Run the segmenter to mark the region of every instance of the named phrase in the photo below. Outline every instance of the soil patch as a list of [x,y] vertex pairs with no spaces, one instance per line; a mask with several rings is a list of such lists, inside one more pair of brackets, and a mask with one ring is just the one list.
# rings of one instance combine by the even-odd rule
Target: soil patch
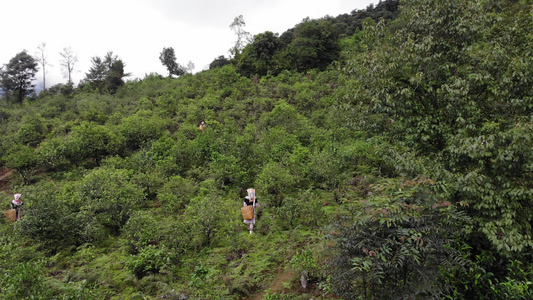
[[[287,270],[279,269],[276,276],[268,287],[264,289],[264,291],[256,295],[252,300],[260,300],[264,298],[266,291],[270,289],[270,293],[279,292],[288,292],[290,289],[285,288],[283,284],[286,283],[292,282],[295,278],[299,277],[298,272],[292,269]],[[299,280],[298,283],[299,285]]]
[[14,170],[3,170],[1,174],[0,172],[0,191],[5,191],[9,192],[10,188],[10,176],[12,175],[13,171]]

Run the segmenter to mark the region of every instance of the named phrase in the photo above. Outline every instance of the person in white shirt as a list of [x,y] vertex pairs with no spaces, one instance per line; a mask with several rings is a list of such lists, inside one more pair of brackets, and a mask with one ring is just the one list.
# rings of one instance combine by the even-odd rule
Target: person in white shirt
[[16,210],[17,221],[18,220],[20,220],[21,214],[21,207],[23,204],[23,202],[19,199],[21,198],[21,194],[14,194],[14,200],[12,200],[11,204],[11,208]]

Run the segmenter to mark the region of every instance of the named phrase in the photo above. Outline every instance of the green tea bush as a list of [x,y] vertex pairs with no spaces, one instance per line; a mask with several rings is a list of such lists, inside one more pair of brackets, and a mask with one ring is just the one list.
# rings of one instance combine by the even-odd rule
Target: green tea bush
[[193,239],[191,243],[199,248],[207,246],[213,246],[218,236],[224,233],[232,222],[228,222],[228,216],[231,215],[229,209],[230,209],[229,205],[224,205],[220,197],[212,194],[207,196],[201,196],[191,199],[183,215],[187,227],[192,234]]
[[192,274],[191,273],[190,284],[191,286],[197,288],[204,285],[204,282],[210,279],[213,275],[214,270],[211,268],[205,266],[201,263],[195,267],[195,268]]
[[258,148],[256,153],[262,157],[263,157],[263,164],[267,161],[272,161],[279,162],[283,161],[286,157],[290,156],[291,152],[296,148],[300,146],[301,144],[296,135],[288,133],[286,129],[282,126],[278,126],[269,129],[263,133],[263,137],[261,141],[254,147]]
[[16,134],[17,140],[22,144],[33,146],[37,145],[43,138],[45,133],[45,129],[43,125],[39,120],[35,123],[22,123],[19,128]]
[[23,236],[29,237],[41,243],[42,246],[49,249],[58,249],[62,247],[76,246],[88,242],[93,242],[102,238],[104,234],[102,226],[85,210],[80,210],[79,200],[68,192],[68,188],[57,185],[52,182],[47,182],[26,187],[23,191],[24,198],[23,217],[17,223],[16,230]]
[[156,245],[160,242],[161,236],[161,230],[160,223],[151,212],[138,211],[133,213],[124,226],[121,231],[121,235],[129,246],[131,254],[138,254],[141,250],[150,245]]
[[9,300],[26,299],[40,299],[44,300],[51,299],[51,293],[46,284],[45,277],[44,262],[36,262],[28,261],[26,262],[21,262],[12,268],[14,269],[7,270],[0,275],[1,281],[0,289],[3,299]]
[[143,277],[150,273],[157,273],[164,268],[171,262],[170,254],[167,248],[163,247],[158,247],[154,245],[148,245],[140,250],[138,254],[130,256],[130,259],[126,262],[126,267],[137,276],[138,280]]
[[[533,273],[530,266],[524,264],[518,260],[511,260],[507,261],[501,257],[492,257],[488,252],[476,255],[473,255],[471,246],[462,250],[465,256],[473,256],[475,257],[469,261],[468,268],[462,268],[448,269],[443,272],[443,279],[454,287],[447,297],[457,299],[470,299],[474,298],[489,299],[527,299],[531,298],[533,294],[532,285]],[[504,263],[508,272],[501,272],[497,269]]]
[[150,158],[158,172],[160,172],[163,177],[169,177],[180,174],[183,174],[190,164],[188,157],[190,156],[188,145],[190,141],[181,138],[179,142],[169,135],[165,135],[158,140],[152,143],[152,147],[149,150]]
[[132,177],[132,182],[141,188],[143,193],[145,194],[147,199],[154,199],[164,183],[162,176],[157,170],[152,170],[154,171],[149,171],[145,173],[135,173]]
[[265,123],[264,127],[273,127],[280,126],[286,129],[287,133],[296,134],[296,132],[302,128],[306,121],[305,117],[299,114],[298,110],[294,107],[283,100],[280,100],[271,112],[266,114],[264,118]]
[[291,267],[296,270],[300,271],[306,271],[310,277],[314,277],[315,278],[320,276],[320,266],[316,259],[315,260],[314,254],[312,250],[308,248],[309,249],[297,250],[295,255],[291,258],[290,263]]
[[47,172],[66,170],[71,164],[67,157],[67,153],[66,152],[67,148],[63,138],[61,137],[56,137],[47,139],[41,143],[38,149],[37,153],[39,165]]
[[270,206],[281,207],[283,203],[284,196],[292,193],[295,186],[296,180],[290,173],[289,170],[279,163],[269,162],[260,171],[257,183],[259,188],[265,192],[264,203]]
[[276,208],[276,213],[275,211],[276,219],[276,223],[281,230],[289,230],[293,229],[298,225],[300,225],[299,218],[301,215],[301,211],[298,203],[292,198],[285,198],[282,206]]
[[129,150],[137,150],[142,146],[155,140],[156,140],[164,134],[165,128],[169,123],[169,120],[163,119],[149,111],[139,111],[134,115],[130,116],[123,119],[121,124],[117,127],[120,133],[124,138],[126,147]]
[[71,132],[66,141],[66,147],[65,151],[68,158],[73,164],[87,163],[89,161],[93,161],[97,166],[105,156],[117,154],[122,151],[124,141],[122,136],[118,134],[110,127],[96,124],[96,123],[84,121],[77,126],[73,127]]
[[38,170],[38,158],[37,151],[32,147],[20,144],[16,144],[11,146],[7,153],[2,156],[2,160],[7,168],[17,170],[21,177],[24,183],[29,183],[31,178]]
[[185,209],[190,200],[198,192],[198,187],[196,183],[188,179],[185,179],[179,176],[173,176],[158,190],[157,194],[157,198],[164,209],[166,213],[175,213],[181,210]]
[[118,234],[120,229],[128,220],[132,212],[141,207],[145,199],[145,195],[140,187],[132,182],[132,173],[127,170],[105,167],[93,170],[76,183],[75,191],[82,203],[81,210],[85,211],[94,216],[99,223],[111,230],[112,233]]
[[74,96],[77,111],[84,121],[94,122],[101,125],[105,123],[116,107],[117,103],[116,99],[109,95],[102,95],[95,93],[82,93]]
[[242,186],[243,180],[246,175],[245,170],[240,166],[237,158],[231,155],[215,154],[212,162],[210,165],[210,170],[213,177],[222,189],[227,186]]
[[217,133],[211,130],[207,130],[197,135],[190,145],[190,149],[192,156],[193,164],[197,166],[205,166],[212,161],[214,155],[219,152],[219,144],[215,141],[217,141]]
[[18,223],[18,229],[22,235],[28,236],[47,245],[57,247],[71,245],[76,243],[76,232],[80,226],[73,217],[72,213],[65,204],[45,190],[41,189],[39,195],[35,197],[28,195],[26,196],[28,204],[24,209],[24,216]]
[[283,205],[275,208],[275,223],[280,230],[290,230],[296,227],[316,228],[322,225],[326,219],[326,215],[322,209],[323,204],[318,202],[315,197],[310,194],[302,191],[300,196],[294,197],[288,197],[284,199]]
[[69,282],[64,284],[59,293],[61,295],[56,297],[52,299],[69,300],[77,300],[81,299],[88,300],[95,300],[102,299],[98,292],[86,286],[85,282],[79,282],[77,283],[73,282]]

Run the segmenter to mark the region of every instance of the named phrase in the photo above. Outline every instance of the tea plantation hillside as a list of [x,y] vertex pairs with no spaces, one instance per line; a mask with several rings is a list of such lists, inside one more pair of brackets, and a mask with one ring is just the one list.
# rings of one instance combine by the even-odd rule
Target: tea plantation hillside
[[[377,7],[338,17],[304,21],[279,37],[265,32],[229,60],[216,60],[211,69],[175,78],[152,74],[138,80],[98,85],[87,80],[78,86],[59,85],[18,101],[7,93],[0,102],[0,207],[6,211],[14,193],[22,193],[22,218],[15,222],[0,217],[0,293],[3,299],[481,299],[528,299],[533,297],[532,233],[533,167],[533,1],[441,1],[382,1]],[[259,205],[252,235],[240,211],[248,188],[255,188]]]

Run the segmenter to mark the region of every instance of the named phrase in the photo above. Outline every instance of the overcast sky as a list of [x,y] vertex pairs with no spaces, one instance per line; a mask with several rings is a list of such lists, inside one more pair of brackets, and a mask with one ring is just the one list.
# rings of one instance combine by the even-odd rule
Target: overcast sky
[[[68,81],[62,75],[59,53],[68,46],[75,52],[78,60],[72,79],[76,84],[83,79],[91,64],[90,59],[95,56],[103,57],[110,50],[126,64],[125,71],[132,74],[128,79],[141,78],[153,72],[167,76],[166,70],[159,60],[159,54],[165,46],[174,48],[178,63],[185,66],[190,60],[195,66],[194,73],[206,69],[209,64],[220,55],[228,56],[228,51],[236,41],[236,36],[229,27],[235,17],[242,15],[246,24],[244,29],[253,35],[269,31],[280,34],[298,24],[305,18],[317,19],[327,15],[335,17],[340,14],[349,13],[355,9],[363,9],[372,4],[378,4],[378,0],[217,0],[25,0],[2,0],[0,4],[2,36],[0,47],[0,65],[7,64],[15,55],[23,50],[27,50],[29,54],[36,55],[38,44],[46,43],[45,51],[49,64],[46,76],[47,86]],[[42,81],[42,72],[38,71],[36,78]]]

